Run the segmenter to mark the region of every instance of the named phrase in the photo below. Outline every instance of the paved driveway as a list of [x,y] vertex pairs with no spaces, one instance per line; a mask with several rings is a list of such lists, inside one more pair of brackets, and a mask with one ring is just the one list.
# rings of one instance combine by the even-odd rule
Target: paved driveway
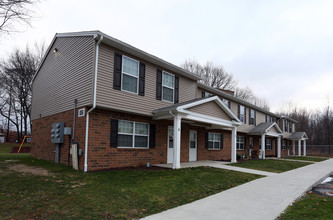
[[313,186],[329,175],[333,170],[333,158],[325,161],[316,163],[293,170],[278,174],[267,176],[233,188],[188,204],[171,209],[145,218],[146,220],[157,219],[163,219],[167,220],[174,219],[208,219],[247,219],[245,220],[254,219],[274,219],[279,216],[281,212],[285,210],[290,204]]

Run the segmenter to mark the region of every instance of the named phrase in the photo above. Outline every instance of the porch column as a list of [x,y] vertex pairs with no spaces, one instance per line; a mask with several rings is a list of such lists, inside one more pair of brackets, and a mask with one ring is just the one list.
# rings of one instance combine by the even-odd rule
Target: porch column
[[281,158],[281,138],[280,135],[277,139],[278,144],[277,142],[277,149],[278,147],[277,152],[277,157],[280,158]]
[[295,156],[295,140],[292,141],[293,145],[293,156]]
[[301,156],[301,140],[298,140],[298,156]]
[[176,114],[174,117],[174,147],[173,152],[174,156],[173,159],[173,169],[177,169],[180,168],[180,157],[181,139],[181,116],[178,115],[180,114]]
[[303,150],[303,156],[306,156],[306,140],[304,140],[304,141],[303,145],[304,143]]
[[237,155],[236,157],[237,153],[236,146],[237,130],[237,127],[233,127],[232,130],[231,145],[231,162],[233,163],[237,162]]
[[262,155],[261,159],[265,159],[265,134],[264,132],[261,136],[261,155]]

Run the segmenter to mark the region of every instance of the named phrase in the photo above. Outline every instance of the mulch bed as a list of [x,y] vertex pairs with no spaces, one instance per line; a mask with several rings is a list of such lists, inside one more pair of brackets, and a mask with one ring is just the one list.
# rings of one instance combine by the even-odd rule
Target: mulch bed
[[[30,153],[31,149],[31,147],[22,147],[19,153]],[[18,153],[18,151],[19,147],[13,147],[10,153]]]

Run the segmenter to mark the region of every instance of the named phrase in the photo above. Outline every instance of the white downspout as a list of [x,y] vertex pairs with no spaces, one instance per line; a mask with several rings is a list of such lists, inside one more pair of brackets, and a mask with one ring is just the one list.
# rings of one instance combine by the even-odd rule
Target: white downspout
[[102,35],[96,45],[96,49],[95,64],[94,79],[93,102],[93,106],[86,114],[86,123],[85,142],[85,149],[84,168],[84,172],[87,172],[88,164],[87,166],[88,148],[88,143],[89,125],[89,113],[95,109],[96,107],[96,98],[97,84],[98,66],[98,60],[99,50],[99,46],[103,39],[103,37]]

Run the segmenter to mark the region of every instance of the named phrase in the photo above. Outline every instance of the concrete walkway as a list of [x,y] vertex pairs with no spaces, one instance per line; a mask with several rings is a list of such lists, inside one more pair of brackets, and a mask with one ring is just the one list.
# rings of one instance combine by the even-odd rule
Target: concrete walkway
[[[232,164],[230,162],[214,161],[194,161],[196,162],[191,162],[181,163],[181,168],[186,168],[203,166],[210,167],[218,168],[223,169],[236,171],[254,174],[262,175],[266,176],[270,176],[277,175],[277,173],[270,172],[257,170],[239,167],[226,165],[228,164]],[[168,168],[172,168],[172,164],[155,164],[157,165],[152,165],[155,166]]]
[[313,186],[329,175],[333,170],[333,158],[325,161],[316,163],[310,165],[286,172],[261,178],[208,197],[203,199],[156,214],[145,218],[146,220],[156,219],[160,220],[179,219],[233,219],[231,220],[240,219],[264,219],[262,220],[275,219],[294,201]]

